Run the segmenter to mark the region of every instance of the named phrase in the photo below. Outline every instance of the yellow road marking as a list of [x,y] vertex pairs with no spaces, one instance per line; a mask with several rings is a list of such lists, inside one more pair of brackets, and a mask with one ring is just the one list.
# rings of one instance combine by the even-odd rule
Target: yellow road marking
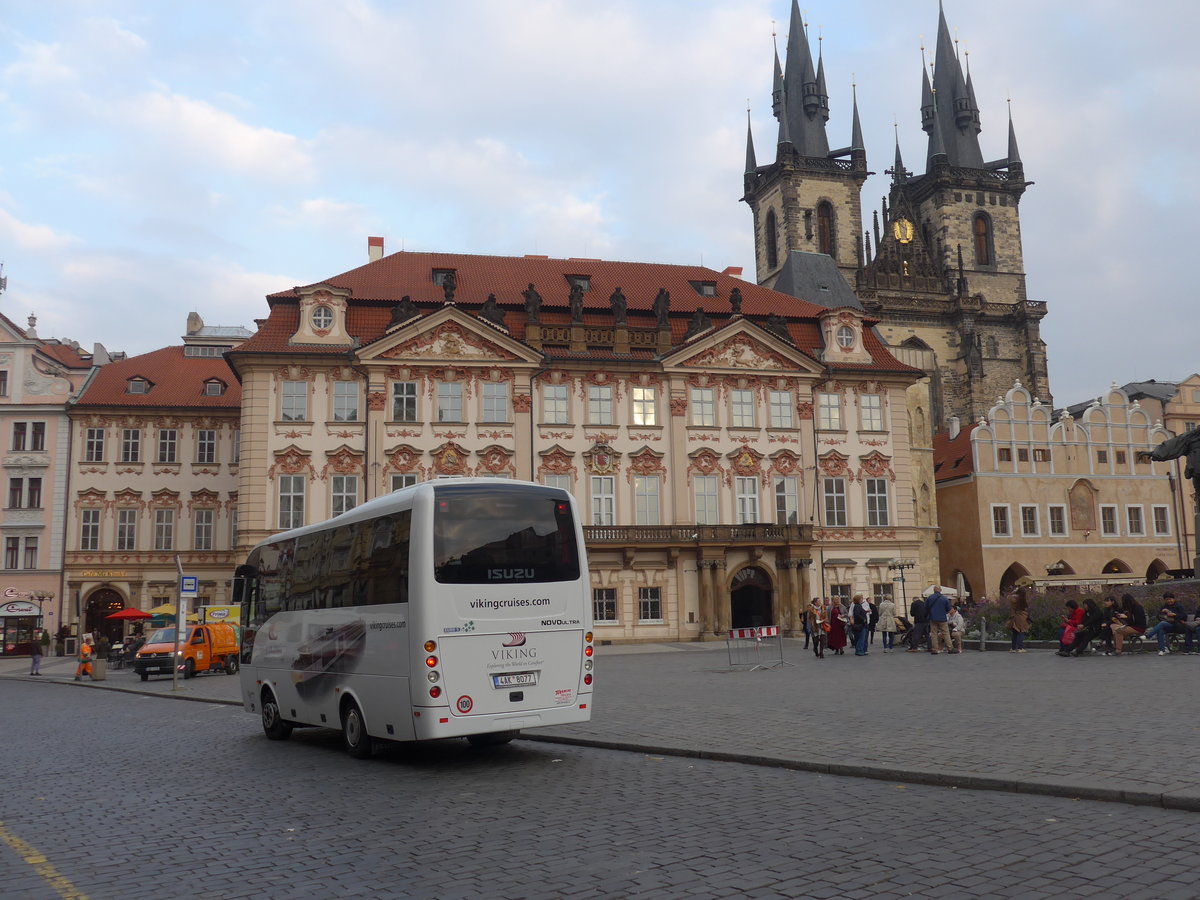
[[9,846],[28,864],[32,866],[39,876],[57,892],[65,900],[88,900],[87,895],[74,886],[72,882],[62,875],[49,863],[44,855],[11,832],[0,821],[0,839]]

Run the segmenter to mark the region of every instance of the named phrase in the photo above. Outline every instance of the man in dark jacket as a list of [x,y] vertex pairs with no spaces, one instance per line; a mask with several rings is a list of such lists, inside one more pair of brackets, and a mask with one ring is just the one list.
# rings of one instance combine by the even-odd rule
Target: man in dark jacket
[[940,585],[933,585],[933,591],[925,602],[925,611],[929,620],[931,653],[937,654],[940,647],[948,653],[951,647],[948,624],[948,619],[951,605],[949,599],[941,593]]
[[929,620],[925,602],[920,596],[910,603],[909,612],[913,622],[909,637],[910,646],[906,652],[917,652],[925,648],[929,629]]

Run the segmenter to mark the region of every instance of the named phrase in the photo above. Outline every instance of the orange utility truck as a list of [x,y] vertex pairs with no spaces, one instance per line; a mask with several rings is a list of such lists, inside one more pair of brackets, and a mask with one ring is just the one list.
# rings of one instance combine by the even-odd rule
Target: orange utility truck
[[233,675],[238,669],[238,637],[236,627],[226,623],[187,626],[180,638],[178,656],[175,656],[175,627],[166,627],[155,630],[137,653],[133,666],[142,681],[146,681],[150,674],[171,674],[174,666],[188,679],[200,672],[220,672]]

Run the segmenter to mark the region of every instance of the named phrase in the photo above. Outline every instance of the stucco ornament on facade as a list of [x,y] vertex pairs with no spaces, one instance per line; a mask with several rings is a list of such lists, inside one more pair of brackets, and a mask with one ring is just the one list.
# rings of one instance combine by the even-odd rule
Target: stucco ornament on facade
[[893,484],[896,480],[896,475],[891,465],[891,460],[878,452],[874,452],[861,458],[859,477],[860,481],[863,476],[875,478],[887,476]]
[[577,474],[577,470],[572,460],[573,454],[558,445],[540,453],[541,459],[538,470],[539,475],[570,475],[573,481]]
[[290,446],[275,453],[275,463],[268,469],[267,477],[273,481],[277,474],[292,475],[306,473],[310,479],[315,479],[316,475],[310,460],[310,454],[294,446]]
[[320,474],[321,480],[326,480],[330,472],[340,475],[361,474],[363,469],[363,453],[352,449],[343,445],[332,452],[327,452],[327,461]]
[[615,473],[619,467],[619,460],[620,454],[615,451],[610,444],[598,442],[583,454],[586,463],[590,472],[597,475],[606,475]]
[[744,368],[758,370],[795,368],[783,357],[747,335],[739,334],[683,362],[683,366],[714,368]]
[[434,460],[433,469],[437,474],[446,475],[464,475],[469,474],[467,463],[467,450],[451,441],[442,445],[434,450]]
[[627,479],[631,484],[634,476],[666,476],[667,470],[663,462],[663,454],[645,447],[630,455],[630,463],[627,472]]
[[416,356],[468,360],[517,360],[516,356],[494,343],[469,332],[457,322],[446,322],[431,330],[398,344],[380,354],[380,358],[393,359]]

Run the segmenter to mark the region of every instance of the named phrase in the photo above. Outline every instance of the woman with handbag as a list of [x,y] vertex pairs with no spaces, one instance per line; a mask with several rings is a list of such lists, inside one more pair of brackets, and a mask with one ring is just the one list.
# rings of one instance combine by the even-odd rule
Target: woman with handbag
[[1060,635],[1060,645],[1057,655],[1062,656],[1069,656],[1074,639],[1076,631],[1082,624],[1084,617],[1084,611],[1074,599],[1068,599],[1065,603],[1066,613],[1063,620],[1063,629]]
[[813,598],[812,604],[806,614],[806,623],[812,639],[812,649],[816,658],[823,659],[827,632],[830,627],[826,615],[822,602],[819,598]]
[[1005,625],[1010,630],[1011,640],[1010,652],[1025,652],[1024,645],[1025,636],[1030,627],[1030,620],[1027,601],[1023,592],[1020,590],[1011,597],[1011,614]]

